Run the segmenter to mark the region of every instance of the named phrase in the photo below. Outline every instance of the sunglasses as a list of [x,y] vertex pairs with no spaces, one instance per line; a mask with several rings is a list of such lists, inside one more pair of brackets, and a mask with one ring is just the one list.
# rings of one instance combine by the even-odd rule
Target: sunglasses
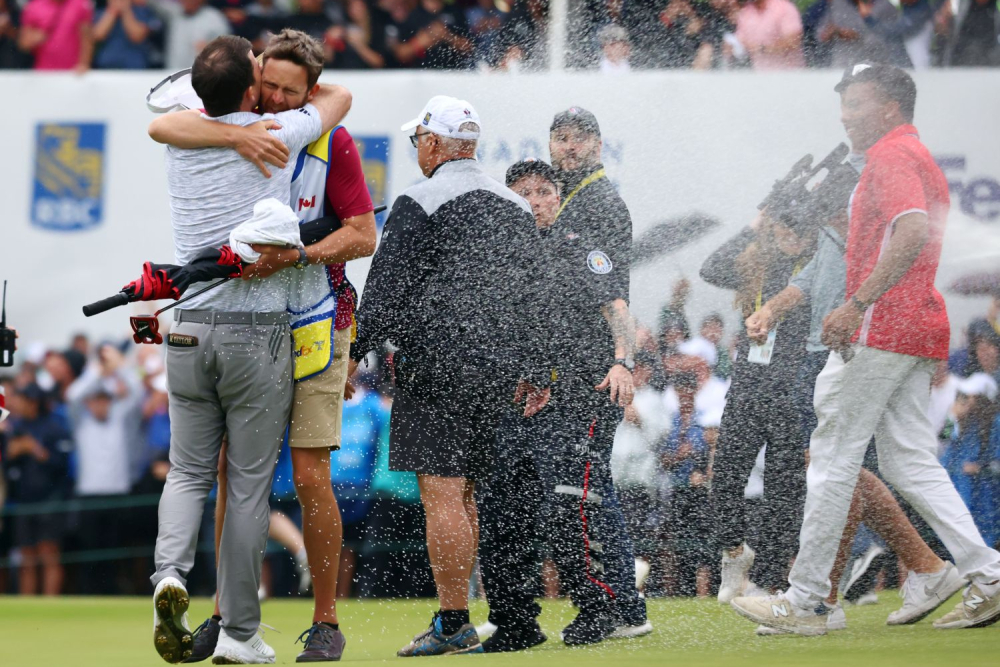
[[427,136],[432,133],[424,133],[422,134],[418,134],[410,135],[409,139],[413,147],[417,149],[420,139]]

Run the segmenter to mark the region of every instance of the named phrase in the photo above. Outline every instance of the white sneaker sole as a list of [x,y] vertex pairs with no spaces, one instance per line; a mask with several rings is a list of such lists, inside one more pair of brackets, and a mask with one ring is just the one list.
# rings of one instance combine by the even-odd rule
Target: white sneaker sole
[[783,626],[772,620],[761,618],[754,614],[750,613],[735,605],[731,605],[736,612],[745,618],[763,626],[788,633],[803,636],[821,636],[827,633],[827,627],[814,627],[795,624],[790,624],[787,626]]
[[[755,632],[757,636],[767,637],[774,636],[795,636],[793,632],[786,630],[769,627],[765,625],[759,625]],[[846,622],[827,623],[827,629],[829,632],[846,630]]]
[[193,645],[192,633],[186,625],[186,615],[189,605],[188,592],[179,584],[167,583],[158,588],[154,596],[154,646],[157,652],[167,663],[179,664],[191,656]]
[[632,639],[648,635],[652,633],[654,629],[652,623],[647,620],[644,624],[637,626],[621,626],[609,635],[608,639]]
[[935,611],[956,593],[966,586],[967,582],[952,568],[953,575],[949,574],[951,580],[944,583],[941,590],[930,597],[920,606],[915,608],[909,613],[903,616],[894,617],[890,615],[885,623],[890,626],[908,625],[919,622]]

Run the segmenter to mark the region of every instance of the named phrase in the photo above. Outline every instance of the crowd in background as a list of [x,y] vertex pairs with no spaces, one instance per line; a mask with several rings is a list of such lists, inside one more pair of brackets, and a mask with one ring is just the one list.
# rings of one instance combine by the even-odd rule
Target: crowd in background
[[[260,52],[271,35],[288,26],[305,32],[323,42],[328,69],[424,68],[428,69],[530,71],[546,69],[549,0],[0,0],[0,68],[32,68],[44,70],[187,68],[204,45],[216,36],[229,33],[247,37]],[[784,69],[807,67],[842,67],[864,60],[920,69],[935,66],[1000,66],[1000,18],[996,0],[760,0],[570,0],[567,30],[568,66],[612,73],[658,68],[729,68]]]
[[[12,416],[0,425],[1,498],[5,498],[0,526],[0,593],[45,594],[146,594],[156,527],[156,504],[169,467],[170,428],[162,348],[115,342],[95,343],[77,334],[66,349],[47,349],[39,344],[24,344],[17,374],[0,377]],[[713,314],[692,325],[685,314],[689,283],[680,281],[654,327],[639,327],[635,372],[636,397],[617,433],[612,463],[615,481],[638,555],[653,570],[645,589],[648,595],[711,595],[717,585],[719,563],[710,508],[714,453],[732,365],[731,336],[727,336],[723,317]],[[341,450],[331,457],[332,479],[346,528],[342,567],[340,596],[390,597],[434,595],[423,535],[423,516],[414,474],[388,471],[388,423],[392,400],[391,363],[374,363],[359,381],[357,394],[345,404]],[[967,324],[965,338],[935,376],[929,410],[940,441],[940,457],[989,544],[1000,542],[1000,294],[982,318]],[[286,553],[274,542],[266,586],[271,595],[299,592],[294,549]],[[206,508],[199,555],[190,583],[197,595],[214,592],[211,504]],[[298,523],[299,515],[287,446],[279,458],[272,490],[272,506]],[[745,491],[750,515],[763,490],[762,455]],[[538,592],[554,593],[559,589],[550,569]]]

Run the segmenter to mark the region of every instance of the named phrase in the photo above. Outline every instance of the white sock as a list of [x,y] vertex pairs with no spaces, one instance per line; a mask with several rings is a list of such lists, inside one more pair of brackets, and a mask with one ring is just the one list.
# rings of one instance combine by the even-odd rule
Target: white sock
[[304,569],[308,569],[308,558],[307,553],[304,547],[296,553],[294,557],[299,568]]

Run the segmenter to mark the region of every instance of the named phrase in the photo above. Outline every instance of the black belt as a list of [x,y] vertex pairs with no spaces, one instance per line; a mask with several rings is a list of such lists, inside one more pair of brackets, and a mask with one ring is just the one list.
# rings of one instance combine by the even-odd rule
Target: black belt
[[256,325],[271,325],[288,324],[290,318],[286,312],[230,312],[199,310],[176,310],[174,320],[179,323],[186,322],[205,324],[233,324]]

